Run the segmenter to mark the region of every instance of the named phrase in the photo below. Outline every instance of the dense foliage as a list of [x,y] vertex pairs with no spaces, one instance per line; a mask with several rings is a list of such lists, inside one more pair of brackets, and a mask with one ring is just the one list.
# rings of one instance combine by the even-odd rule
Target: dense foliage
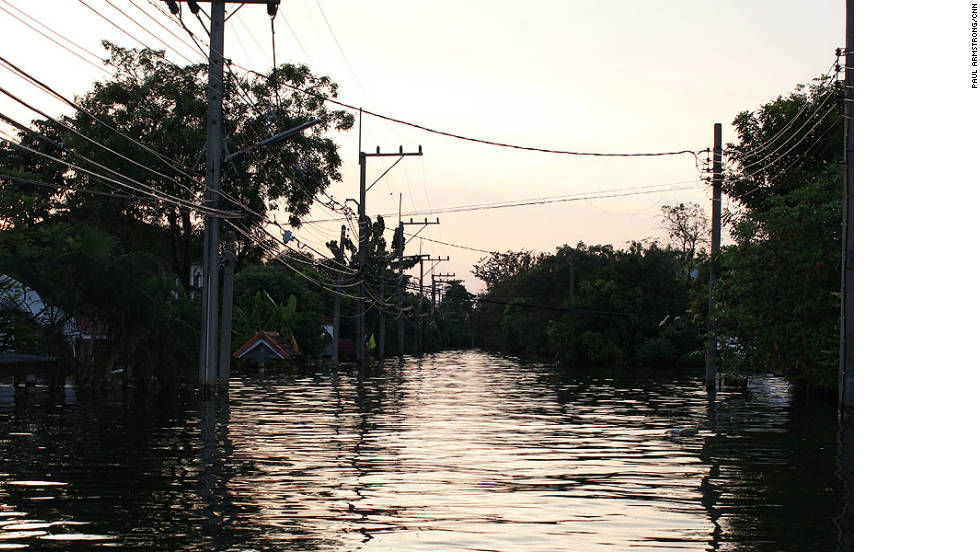
[[[9,180],[4,187],[28,193],[29,198],[4,194],[3,204],[14,203],[17,219],[37,221],[60,215],[87,222],[113,233],[115,227],[134,221],[165,229],[167,241],[154,245],[185,288],[190,289],[190,265],[199,258],[200,219],[193,211],[154,199],[165,196],[200,204],[203,200],[207,64],[177,66],[164,59],[161,51],[127,49],[104,42],[109,54],[107,65],[116,71],[113,79],[97,83],[76,101],[81,111],[61,119],[36,122],[33,129],[22,128],[21,143],[49,157],[6,145],[0,150],[5,174],[27,175],[42,185]],[[317,96],[296,91],[306,89],[324,97],[336,96],[336,84],[301,65],[282,64],[267,78],[227,74],[225,81],[223,148],[227,153],[244,151],[223,168],[221,207],[242,213],[235,225],[260,237],[257,227],[271,210],[285,210],[290,224],[298,225],[302,216],[308,214],[315,198],[340,178],[340,154],[328,131],[350,129],[354,122],[351,113],[330,110]],[[259,141],[317,118],[323,122],[270,147],[252,148]],[[53,160],[63,160],[123,182],[122,188]],[[241,257],[251,254],[253,240],[239,236],[237,247]],[[127,246],[143,247],[147,244],[129,244],[127,236],[119,236]]]
[[740,209],[731,214],[730,227],[735,244],[724,249],[719,259],[718,314],[709,324],[726,345],[724,363],[727,370],[776,372],[785,375],[801,386],[829,390],[835,386],[838,363],[841,261],[842,152],[841,90],[834,82],[818,81],[808,88],[801,87],[794,93],[762,106],[757,112],[743,112],[734,121],[740,143],[728,147],[732,168],[726,178],[725,192],[737,200]]
[[[190,204],[203,202],[207,64],[177,66],[165,60],[161,51],[124,49],[105,42],[114,76],[76,98],[77,111],[66,117],[36,120],[29,128],[7,119],[20,129],[17,143],[0,144],[0,273],[37,292],[61,320],[31,321],[1,305],[5,349],[68,356],[72,338],[65,325],[82,321],[96,331],[96,354],[91,364],[111,368],[117,361],[141,374],[196,370],[200,319],[199,295],[191,279],[192,265],[200,262],[202,218]],[[226,75],[223,104],[225,153],[242,151],[223,166],[221,209],[238,212],[234,223],[244,234],[234,234],[241,293],[236,293],[236,338],[241,341],[255,329],[280,329],[310,352],[319,348],[320,322],[326,313],[323,288],[268,261],[270,238],[261,227],[273,211],[285,212],[289,224],[298,225],[321,193],[340,178],[340,153],[329,132],[351,128],[353,115],[332,109],[320,97],[336,96],[336,84],[300,65],[282,64],[269,77]],[[320,123],[270,147],[253,147],[257,142],[315,119]]]
[[575,247],[565,246],[550,254],[533,255],[527,252],[507,252],[483,258],[473,271],[487,283],[487,292],[479,297],[473,318],[479,344],[490,348],[573,364],[611,364],[674,365],[700,346],[697,336],[682,319],[687,307],[686,285],[679,277],[679,251],[635,243],[625,250],[617,250],[610,246],[587,246],[581,243]]
[[126,249],[118,238],[100,229],[84,224],[58,222],[0,232],[0,271],[37,292],[46,304],[55,308],[59,316],[46,319],[46,326],[35,329],[47,338],[44,350],[27,351],[61,356],[68,352],[71,338],[58,330],[64,328],[70,332],[74,326],[84,322],[97,327],[104,338],[95,352],[97,363],[109,370],[119,363],[128,368],[168,367],[187,363],[196,357],[196,339],[199,309],[153,256],[144,251]]

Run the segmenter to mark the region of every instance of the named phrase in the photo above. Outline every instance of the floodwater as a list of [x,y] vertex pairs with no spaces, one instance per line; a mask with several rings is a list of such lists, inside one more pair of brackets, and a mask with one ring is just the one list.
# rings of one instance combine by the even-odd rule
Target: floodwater
[[[127,550],[562,551],[645,549],[747,551],[842,550],[851,549],[852,428],[838,426],[833,407],[795,404],[783,380],[757,377],[745,390],[722,390],[710,401],[694,372],[619,376],[526,363],[471,350],[395,361],[360,376],[351,371],[250,374],[233,379],[227,398],[203,400],[188,392],[53,390],[0,383],[0,549],[65,550],[116,548]],[[696,427],[697,434],[670,438],[667,430]]]

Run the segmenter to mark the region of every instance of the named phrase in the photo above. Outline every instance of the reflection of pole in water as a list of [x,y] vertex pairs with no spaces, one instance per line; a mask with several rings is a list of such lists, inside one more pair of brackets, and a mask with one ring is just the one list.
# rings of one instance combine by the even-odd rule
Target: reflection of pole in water
[[[356,384],[356,402],[360,419],[357,426],[357,440],[355,444],[351,461],[351,465],[357,473],[357,481],[352,490],[358,497],[357,502],[364,501],[362,478],[368,474],[367,470],[362,466],[360,461],[361,449],[369,429],[367,418],[372,411],[367,402],[364,380],[359,372]],[[348,506],[351,512],[358,513],[361,517],[360,521],[364,523],[368,522],[368,513],[364,511],[358,511],[352,502]],[[356,529],[364,535],[363,543],[368,543],[373,537],[364,526]]]
[[[712,459],[711,442],[716,437],[706,436],[703,442],[702,452],[700,456],[702,461],[710,466],[708,473],[703,479],[699,487],[702,493],[701,502],[707,513],[713,527],[708,550],[718,550],[720,545],[722,532],[719,522],[720,514],[715,506],[721,493],[711,480],[718,478],[720,474],[719,464]],[[712,433],[716,432],[717,412],[717,392],[714,385],[707,385],[707,414],[708,430]]]
[[200,418],[202,439],[201,460],[201,472],[198,479],[198,486],[203,504],[202,515],[204,519],[203,526],[204,534],[212,539],[213,544],[218,545],[224,540],[222,532],[224,506],[229,502],[227,487],[229,476],[225,468],[225,464],[232,454],[232,446],[228,434],[230,415],[227,389],[207,396],[200,403]]
[[839,418],[836,445],[835,474],[841,484],[844,495],[844,499],[841,513],[834,520],[834,524],[837,530],[838,552],[849,552],[854,550],[853,535],[854,498],[853,493],[853,423]]

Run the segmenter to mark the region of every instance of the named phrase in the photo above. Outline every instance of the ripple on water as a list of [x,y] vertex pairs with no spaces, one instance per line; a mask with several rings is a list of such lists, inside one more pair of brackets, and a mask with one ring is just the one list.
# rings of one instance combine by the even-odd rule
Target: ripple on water
[[[448,352],[401,364],[391,363],[360,378],[355,371],[298,379],[292,374],[234,378],[227,399],[157,399],[150,409],[141,397],[112,401],[83,397],[46,422],[41,411],[0,420],[0,436],[15,428],[41,428],[33,439],[6,439],[31,471],[0,458],[1,479],[16,479],[0,486],[0,498],[17,511],[0,511],[1,534],[21,532],[74,547],[115,545],[123,549],[202,549],[218,545],[229,550],[517,550],[521,551],[650,548],[679,550],[752,549],[759,542],[775,542],[773,549],[806,549],[808,544],[773,532],[782,525],[809,535],[833,531],[828,515],[815,522],[810,517],[813,493],[798,492],[809,501],[806,508],[781,508],[794,497],[779,490],[799,485],[799,465],[826,461],[809,453],[798,455],[786,440],[790,403],[784,383],[762,380],[743,394],[719,392],[717,410],[710,410],[698,374],[613,378],[573,372],[472,352]],[[58,533],[59,517],[91,520],[86,533]],[[698,428],[697,436],[670,441],[664,431],[681,427]],[[49,473],[70,482],[29,480]],[[76,424],[67,431],[53,431],[67,419]],[[55,451],[73,451],[54,462]],[[833,484],[814,476],[821,489]],[[119,516],[120,506],[138,516]]]
[[15,487],[54,487],[67,486],[69,483],[54,481],[32,480],[27,480],[23,481],[9,481],[5,482],[5,485]]
[[110,535],[76,533],[62,533],[58,534],[48,534],[38,537],[43,540],[54,541],[106,541],[115,539],[117,537]]

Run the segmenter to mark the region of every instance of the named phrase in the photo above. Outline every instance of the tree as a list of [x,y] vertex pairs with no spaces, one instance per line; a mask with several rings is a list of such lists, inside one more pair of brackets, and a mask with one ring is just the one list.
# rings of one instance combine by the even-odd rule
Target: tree
[[235,275],[235,295],[234,342],[239,346],[258,331],[276,331],[287,339],[295,337],[301,351],[311,354],[320,350],[321,328],[326,316],[327,292],[314,282],[323,277],[313,268],[301,268],[306,278],[284,267],[277,260],[271,259],[267,263],[248,266]]
[[742,207],[730,218],[734,245],[725,247],[720,255],[715,317],[709,321],[722,341],[730,346],[723,348],[726,369],[783,373],[801,388],[833,389],[836,383],[840,304],[842,170],[839,163],[843,150],[839,101],[841,89],[831,82],[818,81],[808,89],[799,86],[796,92],[763,105],[756,113],[742,112],[734,121],[741,143],[728,148],[734,163],[726,179],[725,189]]
[[787,96],[780,96],[755,111],[744,111],[738,114],[733,121],[738,137],[738,144],[728,144],[725,152],[729,167],[722,185],[724,193],[748,210],[764,210],[771,199],[799,187],[828,166],[840,160],[843,146],[842,104],[843,100],[842,85],[828,78],[814,79],[810,86],[798,85],[795,91]]
[[185,294],[179,293],[174,278],[165,274],[157,260],[146,252],[128,250],[117,237],[90,225],[58,222],[0,232],[0,273],[8,274],[36,291],[48,305],[56,307],[66,320],[84,318],[104,326],[107,357],[101,358],[110,368],[118,359],[130,367],[138,367],[145,372],[161,366],[168,367],[186,365],[196,354],[195,327],[199,314]]
[[489,289],[498,283],[529,269],[539,260],[531,252],[522,250],[517,252],[509,251],[503,253],[497,252],[493,253],[489,256],[481,258],[478,264],[474,265],[473,275],[484,281]]
[[661,211],[664,222],[664,226],[672,243],[677,245],[682,254],[685,271],[689,276],[692,263],[698,250],[698,246],[707,246],[710,228],[706,215],[700,205],[679,203],[678,205],[672,206],[662,205]]
[[[661,249],[654,243],[647,247],[635,242],[622,251],[607,245],[563,246],[551,254],[505,258],[491,258],[482,266],[492,282],[486,293],[478,298],[472,320],[483,346],[512,353],[576,364],[672,365],[696,343],[696,335],[687,335],[659,322],[683,315],[686,304],[684,284],[677,278],[678,267],[673,251]],[[570,277],[569,268],[574,261],[574,282]],[[516,262],[534,257],[533,264]]]
[[[337,85],[325,76],[315,76],[306,66],[285,64],[276,67],[269,79],[252,75],[238,76],[228,73],[225,79],[224,118],[225,151],[246,151],[224,167],[221,185],[222,208],[241,212],[244,218],[235,223],[248,230],[259,228],[269,211],[285,210],[290,225],[298,226],[318,194],[324,193],[332,182],[340,181],[338,147],[328,135],[329,130],[347,130],[354,124],[351,113],[332,109],[318,97],[336,97]],[[56,139],[69,151],[80,154],[165,194],[198,203],[203,201],[203,179],[193,173],[203,158],[206,136],[205,129],[207,64],[177,66],[164,59],[161,51],[128,49],[103,42],[110,55],[107,64],[115,69],[114,79],[96,84],[76,101],[84,111],[62,120],[86,138],[58,126]],[[145,196],[106,202],[84,192],[64,191],[60,203],[77,220],[85,220],[107,229],[122,227],[133,221],[167,229],[169,266],[189,290],[189,265],[200,254],[194,243],[199,234],[200,218],[185,208],[148,200]],[[47,163],[39,170],[51,172],[53,180],[76,189],[109,193],[105,183],[86,174]],[[267,148],[252,148],[258,141],[315,119],[323,120],[319,125]],[[146,150],[104,125],[88,114],[108,123],[137,142],[148,145],[161,154]],[[251,240],[243,239],[238,248],[243,259],[250,254]],[[140,163],[140,167],[111,153],[105,146]],[[82,158],[71,153],[72,162],[88,165]]]

